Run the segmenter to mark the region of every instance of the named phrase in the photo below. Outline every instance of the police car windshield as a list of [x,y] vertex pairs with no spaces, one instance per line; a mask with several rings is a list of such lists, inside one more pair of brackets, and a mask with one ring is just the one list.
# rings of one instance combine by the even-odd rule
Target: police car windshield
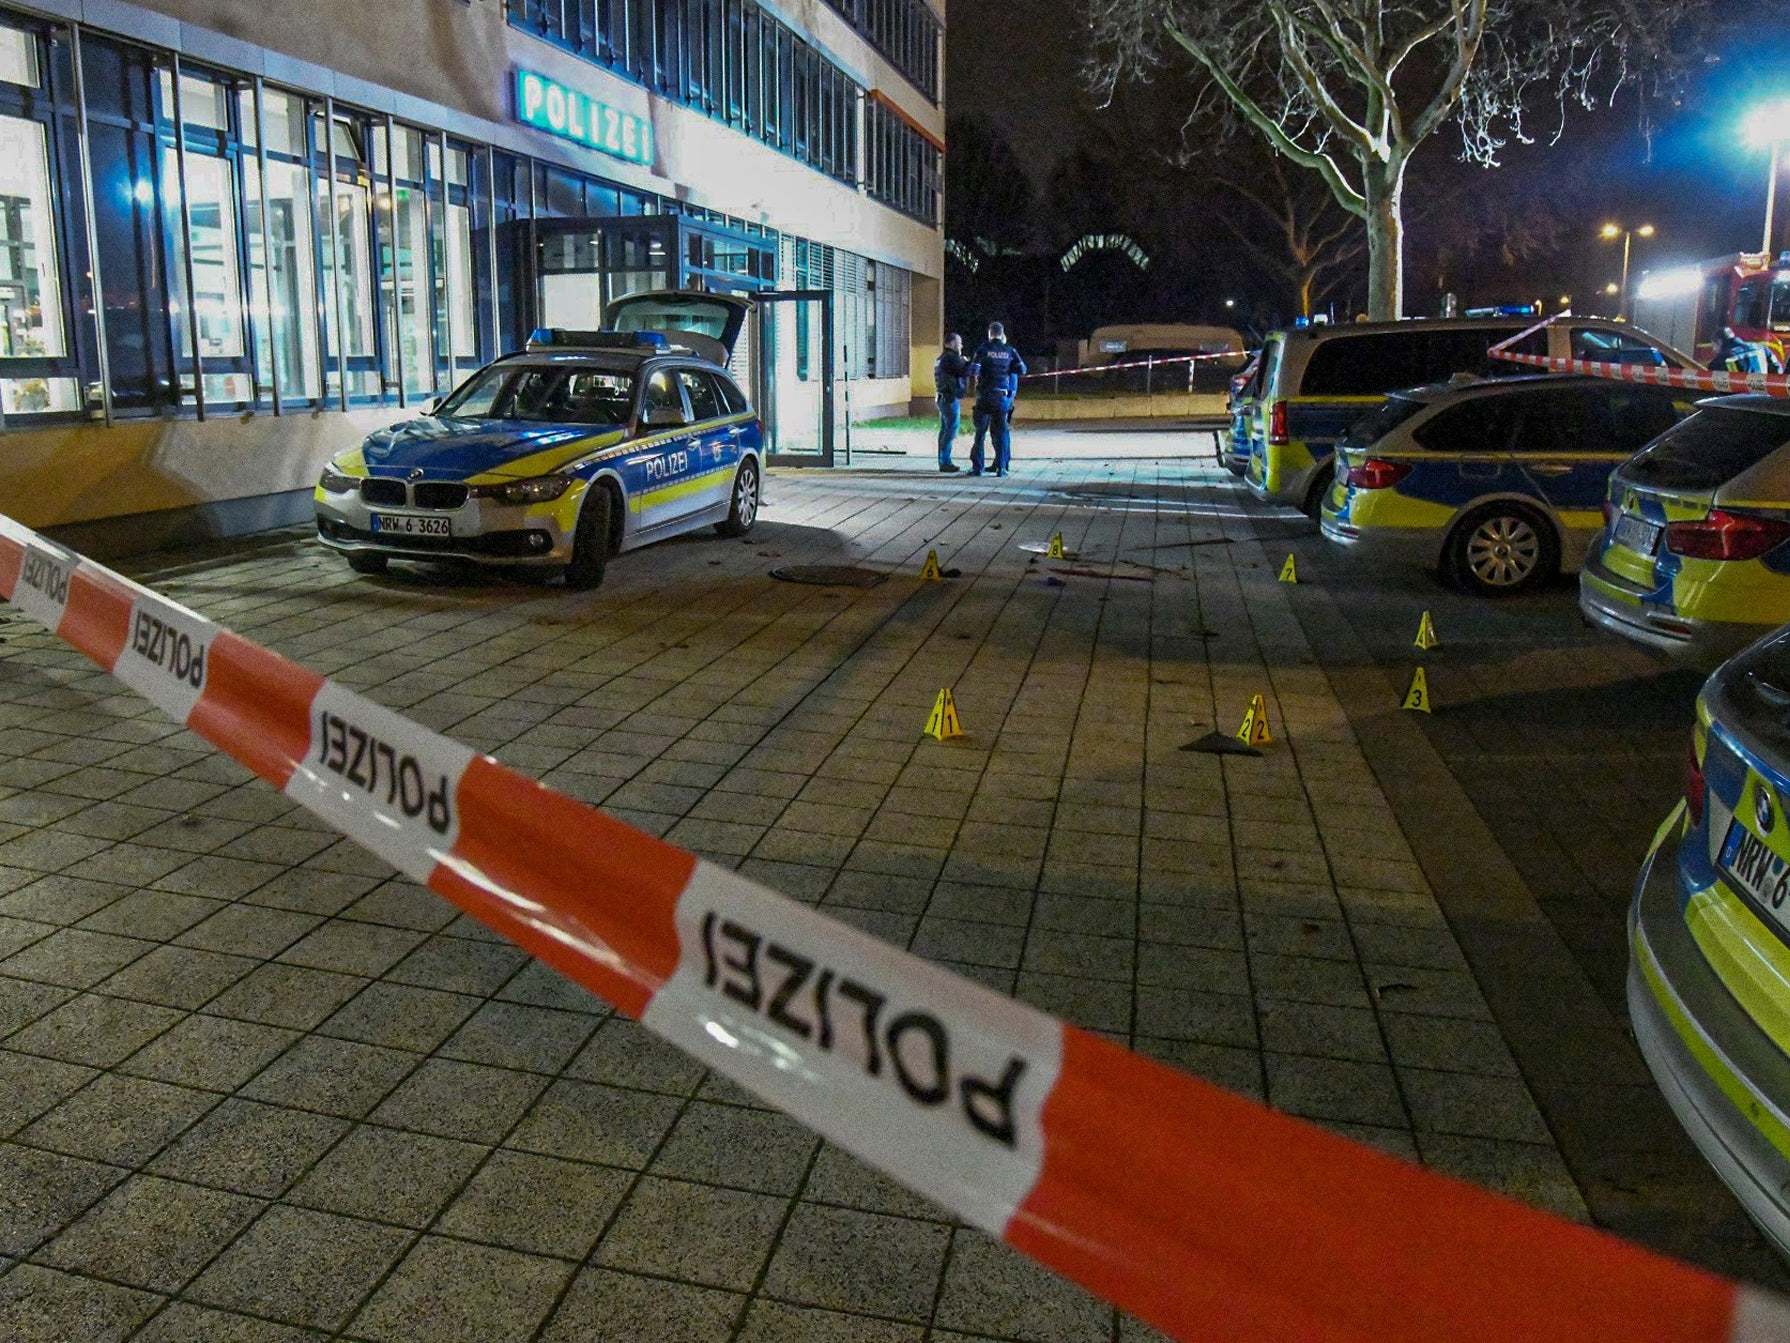
[[436,416],[453,419],[490,419],[601,426],[626,425],[632,414],[634,377],[628,373],[565,365],[499,364],[483,370],[439,407]]

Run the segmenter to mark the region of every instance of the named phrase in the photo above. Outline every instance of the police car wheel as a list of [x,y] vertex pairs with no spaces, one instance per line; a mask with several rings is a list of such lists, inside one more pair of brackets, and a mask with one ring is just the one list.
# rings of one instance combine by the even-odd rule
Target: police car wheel
[[1505,595],[1521,591],[1554,574],[1559,562],[1555,541],[1546,524],[1525,509],[1493,506],[1479,511],[1462,520],[1451,535],[1448,550],[1449,575],[1459,587],[1484,595]]
[[734,484],[728,518],[723,522],[716,524],[716,530],[721,536],[736,537],[745,535],[754,525],[759,505],[759,480],[757,468],[753,461],[747,460],[741,464]]
[[386,572],[388,567],[388,556],[368,553],[349,553],[347,557],[347,562],[352,571],[358,574],[374,575]]
[[587,491],[574,535],[573,558],[563,571],[566,588],[577,590],[596,588],[603,580],[609,547],[610,521],[612,497],[609,489],[601,485],[592,485]]

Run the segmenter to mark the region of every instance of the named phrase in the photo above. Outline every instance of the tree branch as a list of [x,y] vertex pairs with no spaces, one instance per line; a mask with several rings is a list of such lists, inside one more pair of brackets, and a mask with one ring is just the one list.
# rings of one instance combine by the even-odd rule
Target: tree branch
[[1364,194],[1348,182],[1335,162],[1327,155],[1309,150],[1293,141],[1247,92],[1236,79],[1205,51],[1204,47],[1171,22],[1167,26],[1170,35],[1212,78],[1244,118],[1264,135],[1276,150],[1292,161],[1320,174],[1343,209],[1365,218],[1366,204]]

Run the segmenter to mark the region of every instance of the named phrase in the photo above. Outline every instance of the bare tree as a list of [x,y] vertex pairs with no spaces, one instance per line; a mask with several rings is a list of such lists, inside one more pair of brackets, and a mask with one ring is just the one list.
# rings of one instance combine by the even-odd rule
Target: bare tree
[[1190,68],[1195,77],[1191,122],[1215,113],[1226,128],[1246,125],[1288,161],[1317,175],[1341,207],[1366,225],[1369,315],[1389,319],[1403,312],[1404,187],[1412,153],[1450,122],[1459,129],[1462,157],[1492,167],[1506,143],[1533,139],[1527,120],[1540,106],[1549,109],[1555,136],[1570,105],[1590,107],[1627,87],[1656,96],[1684,64],[1673,43],[1706,23],[1711,0],[1086,0],[1091,42],[1087,74],[1094,91],[1109,98],[1122,82]]
[[[1216,170],[1212,179],[1243,201],[1254,213],[1256,220],[1237,218],[1227,211],[1218,212],[1219,221],[1257,262],[1287,285],[1302,316],[1311,316],[1315,306],[1331,293],[1342,278],[1337,269],[1362,254],[1367,242],[1357,217],[1343,208],[1323,184],[1308,175],[1289,175],[1280,156],[1271,154],[1259,165],[1254,156]],[[1271,226],[1280,246],[1273,246],[1252,223],[1258,220]]]

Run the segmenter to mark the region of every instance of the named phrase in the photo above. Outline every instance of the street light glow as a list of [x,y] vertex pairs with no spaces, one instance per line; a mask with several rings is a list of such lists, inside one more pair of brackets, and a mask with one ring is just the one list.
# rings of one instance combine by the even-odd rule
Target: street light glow
[[1604,224],[1600,230],[1600,236],[1607,240],[1613,240],[1621,235],[1623,229],[1617,224],[1612,222]]
[[1790,97],[1781,97],[1758,104],[1747,114],[1742,123],[1743,136],[1751,147],[1758,149],[1790,142]]
[[1604,294],[1612,296],[1617,295],[1620,291],[1620,286],[1615,282],[1609,282],[1604,287]]
[[1650,224],[1645,224],[1635,231],[1640,238],[1651,238],[1655,232],[1654,226]]

